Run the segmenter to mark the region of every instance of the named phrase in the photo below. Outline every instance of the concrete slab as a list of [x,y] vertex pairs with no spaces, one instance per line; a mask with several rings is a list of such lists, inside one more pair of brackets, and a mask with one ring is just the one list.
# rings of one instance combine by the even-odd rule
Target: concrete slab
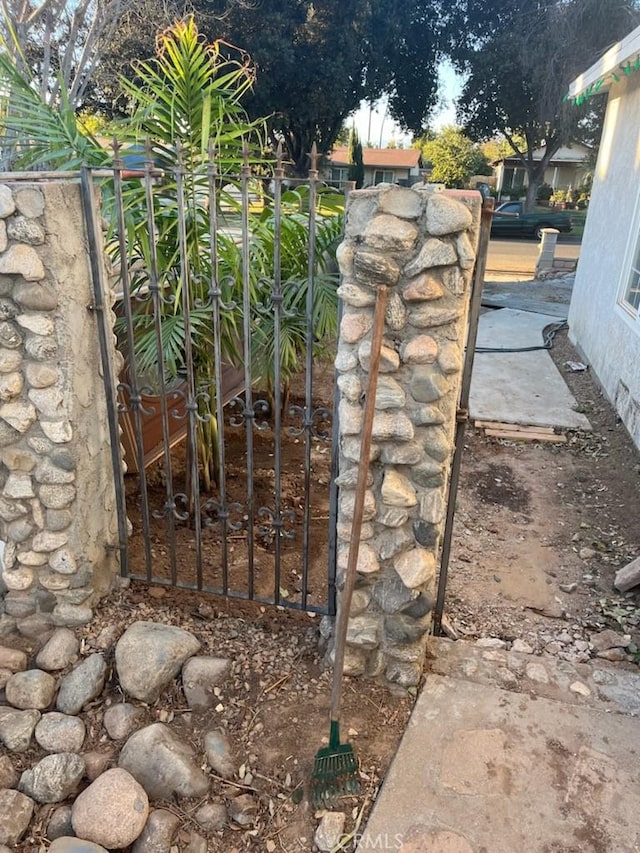
[[[586,430],[591,429],[588,419],[575,410],[577,403],[549,355],[544,349],[528,352],[476,353],[470,393],[470,414],[472,419]],[[479,321],[477,346],[498,349],[522,348],[540,346],[543,342],[543,331],[547,325],[558,322],[558,317],[505,308],[481,314]]]
[[357,849],[358,853],[377,849],[407,853],[628,853],[640,852],[640,814],[637,808],[640,786],[638,720],[600,708],[570,704],[441,675],[430,675],[416,705],[407,730]]
[[511,308],[555,317],[563,320],[567,320],[573,285],[573,278],[567,278],[525,281],[485,281],[482,293],[482,305],[493,308]]

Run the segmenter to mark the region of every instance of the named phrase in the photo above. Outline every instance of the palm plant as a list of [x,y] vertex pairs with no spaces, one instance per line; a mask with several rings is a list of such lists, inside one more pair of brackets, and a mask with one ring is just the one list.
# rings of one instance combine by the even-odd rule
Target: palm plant
[[330,189],[319,192],[315,213],[316,233],[313,270],[313,310],[311,319],[306,316],[307,293],[310,285],[308,274],[309,228],[309,187],[303,186],[282,194],[282,205],[287,214],[281,221],[281,232],[277,237],[274,213],[267,208],[253,225],[251,262],[254,268],[263,271],[258,280],[256,296],[258,322],[254,324],[252,339],[252,364],[255,376],[261,381],[272,400],[274,388],[275,330],[276,315],[269,310],[275,261],[274,254],[276,239],[280,240],[280,276],[283,283],[283,299],[280,317],[280,346],[279,359],[284,405],[287,401],[291,378],[299,369],[307,343],[307,325],[312,324],[315,356],[337,335],[338,302],[335,251],[342,235],[344,200],[342,195]]
[[[126,181],[123,190],[127,253],[134,301],[134,360],[139,374],[162,370],[162,383],[170,383],[184,372],[187,352],[192,363],[198,408],[197,447],[204,484],[208,489],[214,481],[217,440],[215,364],[209,289],[215,278],[222,292],[221,303],[235,308],[220,312],[221,357],[230,364],[241,364],[243,268],[241,248],[234,239],[223,232],[216,234],[216,252],[212,247],[210,205],[212,149],[217,171],[214,188],[218,200],[224,193],[223,186],[235,181],[225,173],[237,174],[242,164],[247,169],[248,145],[256,152],[262,151],[263,122],[249,122],[240,102],[253,80],[249,64],[224,58],[221,44],[207,45],[201,38],[192,17],[174,25],[159,36],[157,58],[137,64],[137,84],[122,81],[131,106],[131,118],[114,126],[121,145],[146,143],[148,158],[165,173],[162,182],[150,192],[148,182]],[[308,241],[308,195],[303,188],[283,195],[283,207],[289,210],[278,236],[272,210],[250,216],[248,281],[251,307],[252,379],[274,390],[274,341],[270,286],[275,274],[275,240],[281,239],[281,276],[285,310],[281,315],[280,356],[285,387],[300,363],[300,354],[305,344]],[[0,52],[0,80],[10,93],[11,109],[8,121],[20,144],[14,162],[19,168],[38,167],[73,169],[84,164],[95,166],[110,165],[111,155],[80,125],[63,94],[57,110],[46,104],[4,53]],[[320,196],[323,207],[316,214],[316,261],[314,269],[314,333],[319,342],[335,335],[337,319],[336,278],[328,264],[341,230],[341,198]],[[104,185],[103,211],[115,239],[116,209],[111,185]],[[269,167],[258,152],[252,161],[263,174]],[[226,205],[239,209],[238,193],[227,194]],[[163,298],[148,299],[150,283]],[[111,246],[117,258],[119,242],[113,238]],[[155,318],[160,315],[161,336],[157,335]]]

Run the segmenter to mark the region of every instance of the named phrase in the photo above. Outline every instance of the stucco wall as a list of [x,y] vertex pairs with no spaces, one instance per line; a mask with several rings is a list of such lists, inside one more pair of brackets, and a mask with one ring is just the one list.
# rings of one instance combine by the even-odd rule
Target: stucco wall
[[621,278],[628,266],[627,253],[631,229],[636,238],[640,224],[639,210],[640,202],[640,75],[635,74],[625,81],[615,85],[610,94],[594,183],[569,314],[570,338],[587,359],[607,395],[616,408],[636,444],[640,449],[640,322],[631,320],[617,304]]

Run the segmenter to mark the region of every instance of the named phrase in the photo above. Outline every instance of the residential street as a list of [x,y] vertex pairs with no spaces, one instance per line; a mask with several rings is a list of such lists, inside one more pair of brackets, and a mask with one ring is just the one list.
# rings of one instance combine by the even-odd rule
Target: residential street
[[[538,256],[539,245],[535,240],[497,239],[490,240],[487,267],[487,278],[491,279],[491,273],[496,272],[505,273],[509,272],[533,274]],[[578,258],[581,244],[573,242],[563,242],[572,238],[560,237],[558,242],[555,255],[560,260],[573,260]]]

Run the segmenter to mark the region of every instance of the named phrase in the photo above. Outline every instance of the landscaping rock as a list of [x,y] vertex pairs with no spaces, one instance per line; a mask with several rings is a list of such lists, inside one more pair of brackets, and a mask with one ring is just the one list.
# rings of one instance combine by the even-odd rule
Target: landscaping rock
[[207,841],[204,837],[192,830],[190,834],[189,843],[186,853],[207,853]]
[[91,751],[83,754],[82,756],[85,762],[86,769],[85,773],[86,777],[89,781],[93,781],[104,772],[111,759],[110,754],[95,751]]
[[55,840],[49,847],[48,853],[109,853],[102,846],[80,839],[72,837],[62,837]]
[[72,807],[72,824],[76,835],[102,845],[107,848],[123,848],[131,844],[140,836],[146,823],[149,811],[149,804],[147,794],[140,784],[124,769],[114,768],[105,772],[77,797]]
[[526,654],[532,654],[534,650],[530,645],[521,639],[517,638],[512,642],[511,650],[514,652]]
[[184,665],[182,669],[182,683],[185,697],[190,708],[196,711],[204,711],[214,706],[219,700],[213,692],[214,687],[222,683],[228,675],[230,667],[230,661],[225,658],[201,657],[192,657]]
[[74,663],[78,656],[79,642],[74,633],[67,628],[57,628],[38,654],[36,658],[36,663],[39,668],[48,671],[54,671],[61,670]]
[[79,714],[84,705],[99,695],[103,691],[107,668],[103,657],[99,654],[92,654],[83,661],[61,680],[56,705],[57,709],[63,713],[74,715]]
[[48,753],[71,753],[80,751],[84,742],[86,731],[84,721],[75,716],[66,715],[59,712],[51,712],[43,716],[35,728],[35,736],[37,743]]
[[54,841],[55,839],[73,835],[73,829],[71,821],[71,806],[67,805],[62,805],[54,811],[49,820],[47,826],[46,834],[49,841]]
[[26,751],[30,745],[34,730],[41,717],[40,712],[36,710],[28,710],[22,711],[11,708],[0,708],[0,739],[10,751],[20,753]]
[[170,853],[172,842],[180,823],[179,817],[168,810],[156,809],[150,813],[142,833],[138,838],[132,848],[132,853]]
[[8,681],[5,688],[7,700],[10,704],[19,709],[24,710],[34,709],[43,710],[50,706],[55,695],[56,687],[56,680],[48,674],[38,669],[15,673]]
[[226,734],[220,730],[207,731],[204,737],[204,745],[206,757],[209,764],[216,774],[225,779],[232,779],[235,775],[237,765],[234,759],[232,747]]
[[192,634],[173,626],[149,622],[136,622],[129,627],[118,641],[115,654],[117,671],[121,686],[126,693],[144,702],[152,702],[157,699],[161,689],[177,675],[185,661],[200,650],[200,643]]
[[226,825],[227,819],[227,810],[224,804],[220,802],[213,802],[202,805],[194,814],[195,819],[205,832],[212,832],[220,830]]
[[18,774],[13,765],[9,757],[5,755],[0,755],[0,789],[5,789],[16,788],[18,781]]
[[79,755],[70,753],[61,753],[46,756],[31,769],[25,770],[20,778],[19,789],[40,803],[57,803],[76,793],[85,771],[85,762]]
[[614,586],[621,592],[626,592],[640,584],[640,557],[638,557],[625,566],[619,569],[616,573],[614,581]]
[[0,790],[0,844],[5,844],[12,848],[21,839],[28,827],[34,811],[34,803],[30,798],[14,790]]
[[114,740],[120,740],[129,736],[135,729],[142,715],[142,710],[128,703],[122,703],[109,708],[104,712],[103,724],[110,738]]
[[255,823],[258,808],[256,800],[249,794],[242,794],[232,799],[229,805],[229,812],[230,816],[234,822],[243,827],[251,826]]
[[26,670],[27,664],[27,655],[22,651],[2,646],[0,646],[0,669],[7,669],[14,673]]
[[478,647],[484,649],[506,649],[507,643],[499,638],[491,637],[484,637],[477,640],[475,644]]
[[622,634],[610,629],[608,629],[601,632],[595,633],[590,636],[590,642],[595,652],[599,653],[614,649],[621,649],[625,648],[631,643],[631,636]]
[[120,754],[118,765],[129,772],[145,789],[151,799],[168,799],[176,795],[180,797],[202,797],[208,792],[209,784],[208,778],[199,767],[192,748],[181,740],[163,723],[155,723],[133,734],[125,744]]
[[345,813],[339,812],[325,812],[315,833],[314,838],[314,842],[318,849],[322,853],[330,853],[339,843],[344,830],[346,817]]

